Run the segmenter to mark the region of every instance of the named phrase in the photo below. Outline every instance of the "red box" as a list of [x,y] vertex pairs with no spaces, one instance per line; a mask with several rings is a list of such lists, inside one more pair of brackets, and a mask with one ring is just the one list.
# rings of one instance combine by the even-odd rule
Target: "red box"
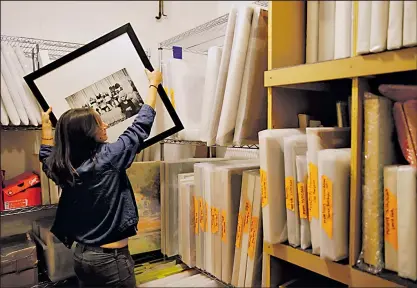
[[24,208],[24,207],[41,205],[41,193],[40,180],[39,176],[31,172],[27,172],[7,181],[7,185],[3,190],[3,196],[4,210],[9,210],[19,208]]
[[[6,170],[1,170],[0,176],[0,180],[1,186],[0,188],[3,189],[4,187],[5,171]],[[4,210],[3,203],[3,196],[2,198],[3,193],[0,193],[0,211],[3,211]]]

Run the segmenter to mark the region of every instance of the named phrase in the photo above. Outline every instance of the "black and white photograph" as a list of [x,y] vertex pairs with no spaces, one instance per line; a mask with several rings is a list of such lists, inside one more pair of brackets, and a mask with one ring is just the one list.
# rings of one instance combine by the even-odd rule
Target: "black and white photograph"
[[126,69],[124,68],[85,88],[65,98],[68,104],[71,108],[92,108],[100,115],[103,121],[111,127],[137,114],[144,103],[135,85],[131,79]]

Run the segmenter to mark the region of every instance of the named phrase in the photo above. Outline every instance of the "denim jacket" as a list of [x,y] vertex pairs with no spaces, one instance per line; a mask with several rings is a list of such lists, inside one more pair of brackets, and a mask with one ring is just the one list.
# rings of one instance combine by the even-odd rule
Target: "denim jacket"
[[[99,246],[117,241],[136,235],[137,225],[139,218],[136,204],[132,188],[125,170],[132,164],[136,155],[141,149],[141,144],[149,136],[156,112],[149,105],[143,105],[131,126],[126,129],[116,142],[100,144],[94,158],[86,161],[76,169],[78,175],[75,180],[75,185],[72,187],[68,185],[60,185],[62,191],[58,206],[54,223],[50,231],[70,249],[74,241],[87,245]],[[43,165],[43,170],[50,179],[51,174],[46,160],[54,147],[46,145],[41,145],[39,158]]]

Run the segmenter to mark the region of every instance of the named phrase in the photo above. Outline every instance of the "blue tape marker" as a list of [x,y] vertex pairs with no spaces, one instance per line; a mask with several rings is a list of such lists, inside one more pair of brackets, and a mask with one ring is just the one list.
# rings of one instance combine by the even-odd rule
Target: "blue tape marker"
[[173,58],[176,59],[182,59],[182,47],[176,46],[171,47],[173,48]]

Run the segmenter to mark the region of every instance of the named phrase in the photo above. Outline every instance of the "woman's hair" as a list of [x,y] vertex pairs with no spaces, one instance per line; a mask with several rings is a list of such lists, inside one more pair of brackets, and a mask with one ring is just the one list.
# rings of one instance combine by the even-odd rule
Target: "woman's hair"
[[58,120],[55,131],[55,143],[50,156],[47,160],[47,164],[50,169],[52,178],[60,185],[67,184],[73,186],[75,183],[75,178],[77,174],[76,170],[81,164],[95,155],[99,143],[96,140],[96,136],[100,128],[100,121],[97,114],[91,108],[78,108],[66,111]]

